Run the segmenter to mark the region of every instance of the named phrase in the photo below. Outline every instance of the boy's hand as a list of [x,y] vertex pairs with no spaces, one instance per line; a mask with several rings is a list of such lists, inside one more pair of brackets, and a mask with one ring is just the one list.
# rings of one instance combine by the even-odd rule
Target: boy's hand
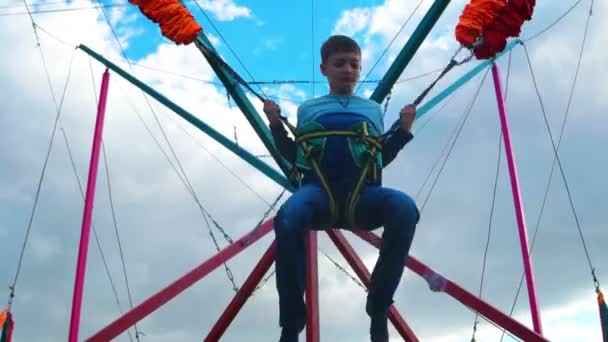
[[409,133],[411,130],[416,117],[416,106],[412,104],[411,104],[404,106],[400,111],[400,121],[401,127],[405,133]]
[[279,106],[274,102],[270,100],[265,100],[264,103],[263,110],[267,117],[269,122],[270,126],[280,125],[281,124],[280,113],[281,111]]

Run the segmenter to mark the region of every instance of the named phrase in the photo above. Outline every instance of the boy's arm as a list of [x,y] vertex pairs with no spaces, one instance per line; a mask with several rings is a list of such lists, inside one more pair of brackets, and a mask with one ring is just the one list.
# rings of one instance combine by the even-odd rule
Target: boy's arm
[[411,104],[404,107],[400,110],[400,129],[396,130],[393,134],[389,135],[384,142],[382,152],[382,157],[383,167],[386,167],[389,163],[393,161],[399,152],[407,143],[413,139],[413,136],[411,130],[414,121],[416,117],[416,106]]
[[382,151],[382,161],[383,167],[386,167],[389,163],[393,161],[399,152],[407,143],[413,139],[413,136],[411,132],[406,132],[400,128],[392,134],[384,141]]
[[295,141],[290,138],[287,133],[280,118],[280,109],[278,105],[272,101],[265,100],[263,110],[267,117],[269,122],[269,127],[276,146],[282,156],[292,164],[296,161],[297,146]]
[[282,156],[292,164],[296,162],[297,145],[295,141],[288,136],[288,133],[280,121],[277,123],[272,123],[269,125],[271,133],[273,137],[276,146]]

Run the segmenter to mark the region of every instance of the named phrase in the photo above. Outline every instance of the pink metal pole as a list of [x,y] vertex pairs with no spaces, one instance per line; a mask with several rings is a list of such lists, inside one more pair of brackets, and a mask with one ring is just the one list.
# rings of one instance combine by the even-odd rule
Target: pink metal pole
[[[475,311],[522,340],[528,342],[547,342],[548,340],[542,336],[516,320],[500,311],[488,303],[482,300],[450,280],[444,277],[410,255],[407,260],[405,265],[410,269],[427,280],[433,291],[439,291],[444,292],[468,307]],[[369,232],[352,232],[378,249],[381,245],[381,238],[376,234]]]
[[606,306],[603,294],[599,288],[599,284],[596,289],[599,309],[600,319],[600,323],[602,331],[603,342],[608,342],[608,328],[606,323],[608,322],[608,318],[606,315],[605,306]]
[[[353,269],[359,278],[368,289],[371,283],[370,274],[365,265],[340,231],[335,229],[326,232]],[[394,305],[391,305],[389,309],[389,318],[398,332],[405,341],[412,342],[418,342],[418,339],[412,330],[407,324]]]
[[233,243],[174,282],[149,298],[130,311],[126,313],[88,339],[89,342],[102,342],[109,341],[115,338],[125,331],[130,327],[150,314],[220,266],[227,261],[250,246],[265,235],[272,231],[274,218],[271,218],[259,227]]
[[274,261],[276,249],[275,242],[274,241],[267,250],[237,293],[225,311],[220,317],[205,339],[204,342],[210,342],[219,341],[225,332],[245,303],[250,297],[255,289]]
[[73,296],[72,308],[69,333],[69,342],[77,342],[79,327],[85,276],[89,239],[95,192],[97,173],[103,132],[103,128],[107,96],[109,81],[109,72],[107,68],[103,75],[95,128],[89,170],[87,187],[81,232],[75,282]]
[[534,330],[538,333],[542,335],[542,327],[539,308],[536,293],[532,267],[532,263],[530,256],[523,201],[520,190],[515,159],[510,134],[505,106],[502,93],[500,77],[497,64],[493,63],[492,68],[492,72],[501,124],[508,166],[515,209],[517,220],[522,255],[531,312]]
[[317,239],[317,231],[310,231],[307,236],[306,252],[307,256],[307,284],[306,293],[307,315],[307,337],[306,342],[319,342],[320,338],[319,325],[318,279]]

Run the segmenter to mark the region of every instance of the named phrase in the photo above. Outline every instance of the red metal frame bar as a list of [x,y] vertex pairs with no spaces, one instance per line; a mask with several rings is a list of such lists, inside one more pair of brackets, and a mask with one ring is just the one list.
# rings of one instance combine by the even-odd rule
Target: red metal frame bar
[[275,259],[276,249],[276,244],[273,240],[273,242],[264,254],[235,296],[224,312],[220,317],[207,336],[204,341],[207,342],[211,342],[218,341],[223,335],[243,306],[252,294],[256,287],[265,275]]
[[[338,230],[334,229],[327,231],[327,233],[338,249],[343,255],[349,264],[366,287],[369,288],[371,276],[365,265],[341,232]],[[395,306],[391,305],[389,312],[389,318],[398,332],[405,341],[418,342],[418,338],[407,324]]]
[[[244,250],[273,229],[273,218],[227,247],[180,278],[107,326],[86,341],[106,341],[111,340],[210,273],[222,264]],[[521,339],[532,342],[548,340],[441,275],[411,256],[406,261],[406,266],[427,280],[433,290],[445,292],[463,304],[469,307]],[[307,342],[319,342],[319,309],[318,296],[317,237],[316,231],[310,231],[307,240],[306,248],[307,258],[307,289],[306,293],[307,313]],[[233,300],[205,341],[212,341],[212,333],[221,332],[218,337],[223,333],[240,309],[272,262],[275,251],[273,242],[249,277],[246,284]],[[364,284],[369,287],[369,273],[353,249],[339,231],[329,231],[329,236],[346,258]],[[393,305],[390,311],[391,321],[402,336],[410,341],[418,341],[414,334]],[[381,240],[375,233],[355,232],[353,233],[379,249]]]
[[[516,336],[527,342],[548,341],[547,339],[529,328],[500,311],[488,303],[477,297],[458,285],[436,272],[410,255],[405,265],[410,269],[427,280],[432,290],[445,292],[466,306],[472,309],[511,333]],[[373,233],[357,232],[353,233],[377,248],[379,248],[381,241],[380,237]]]
[[307,338],[307,342],[319,342],[320,338],[319,327],[319,315],[318,286],[318,274],[317,231],[312,230],[308,233],[306,246],[307,262],[307,280],[306,294],[307,316],[306,332]]
[[179,294],[207,275],[225,262],[244,250],[249,246],[272,230],[274,218],[268,220],[262,225],[227,247],[217,254],[201,264],[189,272],[130,311],[124,314],[119,318],[92,336],[86,341],[109,341],[116,337]]

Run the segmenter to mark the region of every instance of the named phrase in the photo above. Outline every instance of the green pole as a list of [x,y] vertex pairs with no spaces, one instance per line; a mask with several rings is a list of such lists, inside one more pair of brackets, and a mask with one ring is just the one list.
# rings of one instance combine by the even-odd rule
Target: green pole
[[434,107],[450,95],[469,81],[479,73],[492,65],[493,62],[511,50],[521,42],[518,38],[508,44],[506,48],[501,53],[497,54],[495,58],[486,60],[480,63],[471,70],[451,84],[430,100],[420,107],[417,111],[416,119],[418,120]]
[[382,103],[390,90],[403,72],[414,56],[420,46],[427,36],[450,2],[450,0],[436,0],[428,11],[399,54],[371,96],[370,99],[378,103]]
[[[269,177],[277,183],[291,191],[295,189],[289,182],[286,177],[247,151],[243,149],[227,138],[182,108],[117,66],[107,60],[84,45],[80,45],[79,48],[142,90],[182,117],[187,121],[236,154],[257,169]],[[490,65],[494,60],[488,60],[481,63],[454,82],[436,96],[427,102],[418,110],[417,119],[428,113],[431,109]],[[497,59],[516,46],[520,41],[516,40],[511,42],[503,52],[495,57]]]
[[[289,174],[291,167],[287,161],[281,156],[275,145],[268,128],[248,98],[238,82],[227,72],[224,69],[224,67],[212,59],[205,57],[210,65],[233,99],[269,152],[281,169],[285,175]],[[216,53],[218,53],[202,31],[199,35],[199,41],[208,49]]]
[[285,176],[244,149],[239,146],[205,123],[149,86],[144,83],[84,45],[80,45],[79,48],[134,85],[173,111],[187,121],[236,154],[257,169],[269,177],[281,186],[291,189],[293,188]]

